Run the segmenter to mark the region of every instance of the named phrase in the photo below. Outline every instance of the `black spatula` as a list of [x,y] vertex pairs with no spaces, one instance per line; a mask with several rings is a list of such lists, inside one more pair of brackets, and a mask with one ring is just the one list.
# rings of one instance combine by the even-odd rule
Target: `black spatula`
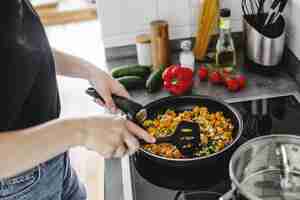
[[[193,122],[190,122],[184,121],[180,123],[179,123],[174,134],[170,136],[159,138],[158,137],[155,144],[168,143],[173,145],[177,147],[180,152],[186,157],[189,158],[194,157],[194,155],[199,148],[201,143],[200,132],[200,128],[198,124]],[[146,142],[142,142],[143,145]]]

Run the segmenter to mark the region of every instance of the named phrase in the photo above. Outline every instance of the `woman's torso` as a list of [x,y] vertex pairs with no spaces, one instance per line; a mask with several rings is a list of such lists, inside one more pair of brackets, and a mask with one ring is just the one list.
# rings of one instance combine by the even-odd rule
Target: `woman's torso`
[[[55,65],[51,50],[46,35],[38,17],[31,7],[27,0],[11,0],[18,2],[23,12],[19,12],[20,17],[18,23],[10,19],[10,23],[5,24],[8,28],[2,26],[2,30],[7,30],[5,34],[5,41],[0,46],[2,58],[0,56],[0,90],[2,94],[0,100],[0,131],[13,130],[34,126],[58,117],[60,110],[60,106],[56,80]],[[19,27],[14,28],[13,22]],[[13,13],[18,11],[11,8]]]

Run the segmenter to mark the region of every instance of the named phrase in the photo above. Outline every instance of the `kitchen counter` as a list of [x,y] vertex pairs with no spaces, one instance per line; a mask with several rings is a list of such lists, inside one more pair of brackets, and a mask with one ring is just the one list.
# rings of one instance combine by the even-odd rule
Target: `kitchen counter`
[[[250,72],[247,70],[243,69],[243,64],[239,64],[241,72],[246,75],[247,79],[247,87],[242,91],[236,93],[227,91],[225,87],[213,85],[206,81],[200,82],[196,77],[194,87],[192,91],[193,94],[206,95],[218,97],[230,102],[248,99],[262,98],[264,96],[268,97],[271,96],[278,96],[298,90],[298,81],[295,81],[295,78],[291,76],[293,67],[299,69],[299,73],[298,77],[300,83],[300,67],[296,66],[296,62],[300,64],[294,56],[289,51],[286,56],[287,59],[284,63],[282,67],[283,70],[277,74],[272,76],[266,76],[255,73]],[[135,100],[143,104],[145,104],[157,99],[170,95],[165,91],[161,91],[157,93],[152,94],[148,94],[145,90],[138,90],[130,92]],[[111,69],[116,66],[127,64],[137,63],[136,58],[125,58],[127,59],[122,59],[110,61],[107,64],[108,68]],[[243,63],[243,57],[242,52],[238,52],[238,63]],[[175,54],[172,59],[173,63],[177,63],[178,59]],[[292,66],[288,67],[285,66]]]
[[[234,102],[244,100],[252,100],[262,98],[281,96],[297,92],[299,91],[298,80],[300,80],[300,75],[294,76],[294,66],[297,70],[300,63],[293,55],[292,53],[288,52],[286,56],[286,59],[282,67],[283,70],[276,75],[270,76],[265,76],[249,72],[241,67],[241,71],[245,74],[248,80],[248,86],[242,91],[235,93],[227,91],[223,86],[215,86],[207,82],[200,82],[196,79],[192,93],[196,94],[214,96],[222,99],[228,102]],[[122,173],[120,160],[107,160],[105,164],[105,199],[110,200],[123,199]],[[139,90],[131,93],[134,99],[140,103],[145,104],[157,99],[170,95],[164,91],[154,94],[148,94],[143,90]],[[137,63],[136,58],[125,58],[127,59],[114,60],[107,63],[109,68],[119,65]],[[243,60],[242,52],[238,52],[238,63],[244,63]],[[178,60],[176,56],[172,59],[174,64]],[[243,66],[242,64],[238,66]]]

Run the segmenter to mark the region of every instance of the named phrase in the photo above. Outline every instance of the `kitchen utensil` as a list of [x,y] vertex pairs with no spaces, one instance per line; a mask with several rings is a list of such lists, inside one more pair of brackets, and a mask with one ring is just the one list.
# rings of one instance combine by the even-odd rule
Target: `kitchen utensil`
[[[199,143],[201,143],[200,134],[200,128],[198,124],[196,123],[189,122],[183,121],[177,127],[175,133],[170,136],[165,137],[161,138],[157,138],[156,143],[156,144],[165,143],[169,143],[177,147],[182,154],[187,158],[192,158],[199,148]],[[145,144],[144,143],[143,141],[141,145]]]
[[287,0],[274,0],[270,8],[270,11],[268,12],[268,16],[265,21],[264,26],[271,25],[269,24],[274,24],[278,19],[281,15],[285,8],[287,4]]
[[[191,110],[194,106],[204,106],[208,108],[211,112],[215,112],[219,111],[224,113],[224,116],[231,119],[234,126],[233,134],[234,138],[233,142],[221,151],[211,155],[204,157],[198,157],[178,159],[167,158],[165,157],[153,154],[141,148],[140,151],[143,155],[148,157],[153,161],[165,165],[180,167],[189,166],[187,165],[197,166],[201,165],[203,167],[209,168],[217,165],[221,167],[225,167],[228,163],[230,156],[233,152],[237,145],[237,140],[238,142],[240,138],[243,130],[243,123],[242,119],[240,115],[236,109],[224,102],[213,97],[201,96],[191,95],[193,96],[171,96],[160,99],[152,102],[144,106],[123,97],[119,97],[114,94],[112,97],[117,107],[125,113],[130,119],[139,124],[146,118],[153,119],[160,113],[165,111],[169,109],[175,110],[175,112],[182,112],[187,110]],[[86,93],[95,98],[99,98],[99,95],[96,96],[94,93],[91,93],[92,89],[88,89]],[[140,112],[144,114],[136,114]]]
[[256,22],[260,28],[261,27],[263,26],[263,25],[265,13],[264,12],[264,7],[266,0],[258,0],[259,5],[258,10],[257,16],[256,18]]
[[232,183],[232,190],[219,199],[222,200],[229,200],[236,195],[240,195],[249,200],[264,200],[268,199],[276,200],[280,200],[284,199],[289,200],[299,200],[300,196],[300,160],[299,156],[300,148],[300,137],[291,135],[269,135],[267,136],[259,137],[249,141],[238,148],[236,152],[232,156],[229,167],[230,176]]
[[264,12],[264,5],[266,1],[267,0],[259,0],[259,7],[258,12],[259,14],[263,14]]
[[250,8],[250,15],[254,15],[255,12],[254,9],[253,1],[251,0],[244,0],[246,1],[246,5]]
[[284,51],[285,43],[285,22],[282,16],[275,25],[278,25],[278,30],[272,31],[267,35],[259,30],[248,22],[252,20],[250,20],[246,17],[244,17],[243,24],[244,24],[245,40],[245,44],[246,54],[247,58],[261,69],[267,70],[271,70],[273,67],[279,65],[282,60]]
[[280,4],[280,0],[274,0],[272,4],[271,5],[270,9],[268,13],[268,15],[266,19],[264,24],[265,26],[269,24],[276,14],[276,13],[279,9]]
[[273,20],[272,19],[272,24],[276,23],[276,22],[282,14],[286,6],[288,1],[286,0],[282,0],[282,2],[279,9],[278,13],[276,13],[276,14]]
[[246,3],[247,1],[246,0],[242,0],[242,6],[243,14],[246,15],[251,15],[250,11]]
[[249,12],[248,8],[246,4],[246,0],[242,0],[242,4],[241,7],[242,5],[242,10],[244,15],[250,15],[250,10]]
[[260,6],[260,2],[257,2],[262,0],[242,0],[242,8],[244,15],[257,15],[259,12]]
[[252,22],[256,24],[262,24],[262,22],[264,18],[264,8],[265,0],[242,0],[242,2],[241,4],[244,16],[248,16],[248,19],[251,19]]

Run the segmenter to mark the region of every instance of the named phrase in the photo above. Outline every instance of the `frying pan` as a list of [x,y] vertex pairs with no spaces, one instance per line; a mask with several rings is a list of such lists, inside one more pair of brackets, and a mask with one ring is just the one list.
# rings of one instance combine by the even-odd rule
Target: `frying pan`
[[[223,112],[224,116],[231,119],[234,126],[233,135],[234,139],[233,142],[221,151],[204,157],[184,158],[179,159],[169,158],[153,154],[141,148],[137,153],[138,156],[144,156],[153,161],[163,165],[182,167],[191,166],[200,166],[209,168],[215,165],[222,166],[223,163],[226,168],[234,151],[237,147],[237,143],[241,136],[243,131],[243,121],[238,111],[228,104],[214,97],[196,95],[184,96],[170,96],[152,102],[144,106],[138,103],[126,98],[115,95],[111,95],[114,101],[116,106],[127,115],[128,119],[131,120],[142,127],[140,122],[146,119],[152,119],[156,118],[158,114],[164,113],[167,109],[171,109],[177,112],[183,112],[189,110],[196,106],[206,106],[210,112]],[[103,98],[98,94],[94,88],[90,88],[85,92],[91,96],[103,100]]]

